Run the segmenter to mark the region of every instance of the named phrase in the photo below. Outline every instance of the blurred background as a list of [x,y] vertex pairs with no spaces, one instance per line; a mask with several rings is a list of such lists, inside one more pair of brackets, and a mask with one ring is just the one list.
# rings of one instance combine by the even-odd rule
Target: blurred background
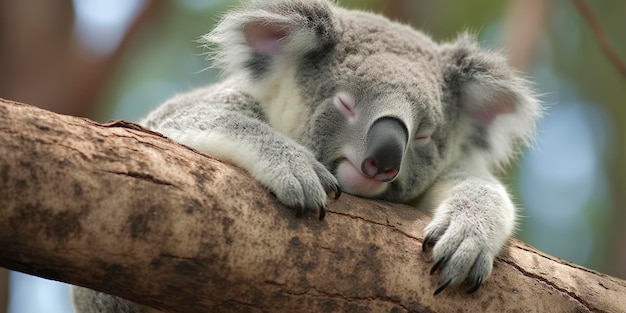
[[[504,50],[509,54],[512,65],[528,74],[546,106],[547,113],[541,122],[536,147],[527,152],[501,176],[509,186],[520,209],[518,238],[547,253],[610,275],[626,279],[626,74],[609,55],[614,52],[618,59],[626,60],[626,41],[624,37],[626,1],[587,1],[590,7],[580,7],[581,1],[521,0],[479,0],[467,1],[437,0],[338,0],[342,5],[377,12],[425,31],[439,41],[453,39],[460,31],[471,30],[485,46]],[[214,81],[218,71],[211,68],[197,39],[212,28],[222,12],[235,5],[238,1],[202,0],[0,0],[0,97],[27,103],[60,113],[87,117],[102,122],[112,119],[137,120],[167,98]],[[0,269],[0,312],[21,313],[70,313],[71,308],[67,285]],[[597,25],[586,20],[590,13],[598,20],[605,35],[597,35],[591,30]],[[598,40],[606,40],[614,47],[603,51]]]

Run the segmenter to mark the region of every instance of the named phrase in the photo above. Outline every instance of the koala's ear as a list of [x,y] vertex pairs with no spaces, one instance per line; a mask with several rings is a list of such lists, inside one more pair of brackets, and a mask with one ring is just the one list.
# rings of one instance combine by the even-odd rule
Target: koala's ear
[[479,48],[475,40],[471,35],[464,34],[455,41],[441,46],[444,63],[444,92],[458,108],[463,116],[470,121],[467,143],[470,147],[484,154],[491,163],[497,166],[508,161],[520,144],[528,144],[534,135],[536,123],[542,112],[540,104],[534,93],[530,89],[526,80],[520,77],[516,71],[506,63],[506,59],[499,54]]
[[236,72],[242,70],[249,70],[254,77],[263,76],[279,59],[281,64],[296,61],[305,54],[320,50],[333,44],[335,40],[335,35],[333,23],[333,11],[327,0],[257,0],[250,2],[247,6],[229,13],[222,19],[214,30],[202,38],[205,43],[218,45],[214,57],[215,65],[227,72]]

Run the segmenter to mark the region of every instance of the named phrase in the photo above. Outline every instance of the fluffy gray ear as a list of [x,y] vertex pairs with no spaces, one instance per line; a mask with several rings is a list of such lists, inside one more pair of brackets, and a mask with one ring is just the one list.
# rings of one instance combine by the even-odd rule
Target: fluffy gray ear
[[444,77],[446,88],[462,115],[469,120],[468,143],[470,147],[485,155],[492,164],[498,166],[508,161],[520,144],[529,144],[535,132],[536,123],[542,112],[540,104],[534,93],[530,89],[526,80],[520,77],[516,71],[507,64],[506,59],[497,53],[484,50],[478,47],[476,41],[472,36],[464,34],[455,41],[441,46],[445,64]]
[[335,40],[332,9],[327,0],[257,0],[252,1],[242,8],[229,13],[223,18],[212,32],[206,35],[201,39],[208,44],[215,44],[217,48],[214,55],[214,64],[228,73],[247,69],[255,78],[261,76],[270,70],[274,64],[291,64],[306,54],[320,50],[333,44]]

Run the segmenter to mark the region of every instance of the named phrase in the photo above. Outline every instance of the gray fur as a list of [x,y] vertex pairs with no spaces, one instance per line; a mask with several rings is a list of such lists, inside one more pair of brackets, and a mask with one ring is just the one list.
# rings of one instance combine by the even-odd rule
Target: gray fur
[[147,313],[147,311],[144,307],[118,297],[113,296],[86,288],[76,286],[72,286],[71,290],[74,301],[74,308],[75,312],[86,313],[105,313],[109,312],[111,313],[115,312],[124,313]]
[[[505,188],[490,172],[509,161],[518,149],[531,141],[541,108],[527,84],[498,53],[481,49],[470,35],[464,34],[454,41],[438,44],[421,32],[370,13],[342,9],[325,0],[273,0],[255,1],[226,15],[213,32],[203,38],[215,50],[214,63],[223,69],[225,77],[220,83],[173,98],[148,116],[143,124],[175,140],[243,168],[277,196],[280,201],[300,212],[323,212],[328,193],[338,188],[356,195],[418,205],[434,211],[434,218],[425,230],[424,250],[432,249],[436,270],[440,273],[442,287],[467,282],[473,292],[490,275],[494,259],[513,232],[515,225],[515,208]],[[401,121],[411,137],[404,153],[398,175],[389,183],[366,178],[362,166],[366,159],[368,129],[380,118],[393,118]]]

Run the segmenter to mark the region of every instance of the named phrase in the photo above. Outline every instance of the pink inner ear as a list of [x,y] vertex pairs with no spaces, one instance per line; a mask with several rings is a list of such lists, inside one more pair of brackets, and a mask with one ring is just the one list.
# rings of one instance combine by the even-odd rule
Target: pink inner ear
[[257,52],[264,55],[276,55],[282,52],[282,50],[285,44],[285,38],[289,35],[285,25],[275,24],[270,24],[259,22],[254,22],[245,26],[244,33],[247,43],[251,47]]
[[516,108],[516,103],[515,99],[509,96],[499,96],[492,99],[488,99],[488,103],[482,105],[475,113],[475,118],[483,125],[490,125],[498,116],[515,112]]

